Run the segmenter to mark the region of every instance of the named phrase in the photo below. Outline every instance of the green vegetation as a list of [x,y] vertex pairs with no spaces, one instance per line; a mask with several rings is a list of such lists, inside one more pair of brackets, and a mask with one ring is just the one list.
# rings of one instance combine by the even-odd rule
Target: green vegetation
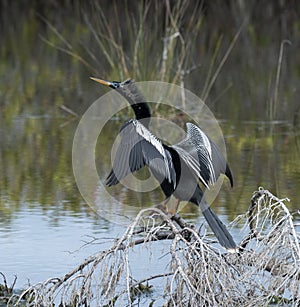
[[[141,1],[137,3],[112,1],[82,3],[81,1],[42,2],[38,1],[28,4],[25,0],[12,4],[8,0],[1,3],[2,42],[0,70],[5,79],[0,83],[1,103],[4,117],[10,119],[19,114],[33,113],[56,115],[61,114],[57,107],[65,103],[80,114],[89,101],[97,92],[89,83],[88,76],[96,74],[109,79],[124,79],[130,77],[140,80],[159,80],[181,84],[202,96],[213,110],[232,120],[266,120],[270,116],[274,119],[291,119],[298,106],[294,93],[299,76],[299,60],[296,43],[300,34],[300,24],[296,14],[299,4],[288,1],[274,1],[266,3],[257,3],[253,1],[230,1],[226,4],[222,1],[181,1],[174,3],[167,1]],[[285,44],[280,58],[280,47],[283,40],[288,40],[292,45]],[[271,105],[276,99],[276,107]],[[289,107],[285,107],[287,98]],[[91,87],[94,91],[89,94]],[[281,65],[279,71],[278,61]]]
[[[292,201],[290,205],[295,211],[299,209],[297,202],[300,189],[300,137],[299,130],[300,112],[299,97],[300,61],[299,52],[300,30],[300,2],[295,0],[253,1],[240,0],[190,1],[116,1],[85,1],[75,0],[47,1],[5,0],[0,2],[0,76],[0,227],[5,229],[24,208],[42,207],[55,220],[59,220],[64,214],[78,214],[93,215],[85,205],[76,186],[72,170],[72,145],[74,133],[80,117],[94,100],[104,93],[104,89],[100,88],[88,79],[91,75],[113,80],[122,80],[130,77],[137,81],[160,80],[183,86],[203,98],[218,119],[225,136],[229,163],[234,174],[235,186],[233,190],[225,183],[214,205],[224,207],[230,220],[247,211],[252,193],[259,186],[263,186],[279,197],[288,196]],[[97,168],[102,181],[110,169],[110,151],[115,135],[124,119],[129,117],[129,111],[124,111],[116,121],[109,122],[100,136],[97,148]],[[161,192],[140,194],[113,186],[112,190],[116,197],[126,203],[135,204],[137,210],[149,206],[162,198]],[[0,299],[5,303],[14,290],[14,284],[8,285],[3,275],[0,284]],[[146,295],[152,291],[151,285],[144,282],[131,289],[132,299],[137,299],[141,293]],[[161,106],[153,110],[158,114],[178,121],[176,112]],[[181,215],[191,217],[190,213],[198,215],[198,208],[191,205],[184,208]],[[283,297],[274,295],[270,298],[269,303],[283,303]]]
[[[79,210],[82,201],[73,178],[71,160],[71,145],[78,120],[59,107],[66,106],[80,116],[95,98],[104,92],[89,80],[90,75],[119,80],[131,77],[138,81],[160,80],[183,85],[205,99],[208,106],[221,121],[228,148],[228,157],[235,176],[236,188],[229,193],[226,189],[220,195],[218,201],[227,207],[230,214],[235,215],[237,206],[242,212],[248,205],[246,200],[258,185],[264,185],[278,195],[288,195],[294,198],[300,189],[299,168],[299,112],[298,92],[300,59],[297,44],[300,34],[300,23],[296,13],[299,9],[299,3],[287,1],[258,2],[252,1],[202,1],[155,1],[121,2],[115,1],[87,2],[67,1],[1,2],[1,34],[0,69],[2,78],[0,84],[0,219],[7,222],[26,200],[32,205],[37,202],[46,208],[55,204],[58,212]],[[103,133],[99,146],[101,153],[99,172],[103,177],[108,170],[109,150],[113,137]],[[121,123],[111,123],[111,130],[117,131]],[[151,198],[142,196],[139,202],[151,203]],[[289,40],[292,44],[286,44],[280,49],[283,40]],[[160,111],[172,117],[169,110]]]

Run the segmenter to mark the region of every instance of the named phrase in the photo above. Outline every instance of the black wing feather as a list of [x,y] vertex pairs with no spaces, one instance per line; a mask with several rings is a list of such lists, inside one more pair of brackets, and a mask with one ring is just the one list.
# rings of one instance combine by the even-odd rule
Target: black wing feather
[[117,150],[115,158],[113,162],[113,167],[107,178],[106,183],[109,187],[116,184],[130,173],[137,171],[145,166],[149,166],[149,168],[154,170],[167,179],[175,184],[176,180],[176,175],[172,161],[172,158],[169,151],[165,150],[161,142],[144,126],[138,121],[132,119],[124,124],[120,131],[121,140]]

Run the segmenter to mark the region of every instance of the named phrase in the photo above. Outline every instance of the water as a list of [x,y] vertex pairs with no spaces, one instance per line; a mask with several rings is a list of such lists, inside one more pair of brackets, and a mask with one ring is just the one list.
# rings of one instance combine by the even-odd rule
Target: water
[[80,249],[86,241],[92,240],[89,236],[101,237],[101,235],[107,235],[108,230],[102,227],[93,221],[78,215],[63,216],[57,219],[53,210],[48,210],[48,213],[43,212],[38,204],[35,204],[36,208],[30,209],[25,205],[14,217],[13,222],[4,229],[1,230],[0,237],[2,245],[2,251],[0,257],[0,262],[5,265],[0,269],[6,276],[8,281],[12,280],[14,275],[18,276],[16,287],[21,288],[29,283],[32,284],[52,276],[59,276],[68,271],[86,257],[92,251],[87,249],[83,250]]
[[[11,17],[18,20],[15,27],[4,17],[3,39],[0,68],[3,78],[0,87],[1,96],[0,139],[0,272],[4,273],[10,283],[17,274],[17,288],[21,288],[28,283],[35,283],[53,276],[61,276],[86,257],[107,245],[93,244],[81,249],[85,242],[95,237],[102,242],[120,235],[125,228],[119,224],[120,215],[134,217],[141,208],[149,207],[164,197],[159,190],[149,193],[136,193],[117,186],[110,189],[112,195],[121,202],[133,205],[129,208],[109,203],[100,195],[99,202],[115,213],[115,220],[106,220],[94,213],[81,196],[74,179],[72,168],[72,142],[79,120],[61,108],[62,104],[81,116],[95,99],[105,93],[105,89],[97,86],[88,77],[97,73],[89,69],[73,58],[49,46],[36,37],[41,35],[57,42],[57,38],[31,10],[28,16],[21,10]],[[287,57],[283,59],[278,100],[275,111],[271,103],[274,92],[274,77],[278,61],[279,47],[282,39],[272,27],[257,32],[249,25],[215,82],[206,102],[218,120],[225,138],[228,160],[234,176],[235,185],[232,190],[226,181],[213,207],[226,223],[247,210],[253,192],[261,185],[279,197],[288,197],[292,200],[288,208],[292,211],[297,211],[300,186],[300,144],[298,87],[299,81],[299,53],[296,44],[289,47]],[[195,55],[200,67],[186,77],[184,86],[201,96],[210,66],[217,66],[212,60],[218,36],[206,46],[202,40],[195,39]],[[96,161],[100,179],[104,180],[110,169],[110,150],[118,130],[131,113],[124,111],[105,126],[97,145]],[[88,47],[100,54],[102,49],[92,39],[85,24],[75,20],[73,13],[64,8],[68,25],[62,31],[76,48],[82,41],[91,42]],[[113,69],[100,56],[97,75],[117,79],[124,75],[119,66]],[[181,210],[184,217],[197,224],[202,223],[202,217],[195,206],[190,205]],[[145,76],[142,81],[155,79],[151,70],[160,71],[154,64],[143,67],[148,74],[130,70],[128,74],[135,78]],[[141,49],[139,54],[152,59],[160,56],[162,47],[161,42],[165,33],[161,33],[151,56]],[[230,29],[224,29],[224,38],[221,50],[224,54],[233,34]],[[49,11],[47,16],[60,28],[59,16]],[[163,109],[162,115],[177,122],[181,119]],[[235,229],[231,232],[238,242],[241,238],[240,229]],[[136,262],[142,273],[145,263],[137,257]],[[290,35],[296,40],[300,35],[296,30]],[[210,28],[210,22],[203,23],[204,31]],[[217,58],[221,58],[221,51]]]
[[[126,220],[120,225],[120,218],[117,214],[134,217],[139,210],[164,199],[159,190],[151,193],[120,192],[120,185],[110,189],[117,199],[135,205],[128,210],[119,206],[113,209],[113,220],[108,221],[96,215],[82,199],[72,175],[72,166],[70,162],[71,150],[71,142],[59,142],[60,137],[67,141],[72,138],[77,123],[61,128],[62,119],[36,118],[29,117],[16,120],[15,124],[8,128],[2,126],[2,166],[5,170],[1,176],[1,198],[0,233],[1,251],[0,256],[1,270],[10,282],[16,274],[18,278],[16,286],[20,288],[29,283],[35,283],[53,276],[60,276],[70,270],[83,259],[105,247],[101,245],[93,245],[83,248],[84,243],[94,238],[116,238],[125,230]],[[222,190],[213,207],[225,222],[232,220],[235,216],[246,211],[253,191],[261,185],[282,197],[287,196],[292,199],[290,210],[297,210],[297,188],[300,184],[299,167],[297,160],[297,147],[294,141],[299,139],[299,134],[286,122],[274,124],[262,122],[243,122],[240,129],[226,122],[221,123],[224,129],[230,164],[234,174],[235,185],[232,190],[226,180]],[[199,225],[204,221],[196,206],[190,205],[182,209],[182,214],[189,220]],[[35,134],[50,133],[56,138],[48,137],[39,148],[36,153],[34,149],[39,143],[32,133],[28,134],[24,128],[32,125],[36,128]],[[108,162],[105,158],[100,161],[101,177],[105,178],[109,168]],[[121,123],[112,121],[106,130],[116,131]],[[231,231],[237,242],[241,239],[240,230],[236,229]],[[108,151],[113,138],[109,138],[107,146]],[[99,155],[109,155],[104,151],[100,150]],[[105,199],[99,200],[104,208]],[[12,146],[18,143],[17,150]],[[277,137],[272,137],[275,131]]]

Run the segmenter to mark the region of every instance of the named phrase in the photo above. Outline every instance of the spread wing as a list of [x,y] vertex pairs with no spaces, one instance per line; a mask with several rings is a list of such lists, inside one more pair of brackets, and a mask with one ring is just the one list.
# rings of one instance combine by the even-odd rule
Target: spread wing
[[144,166],[149,166],[150,169],[153,170],[175,185],[176,181],[176,176],[170,152],[166,149],[159,139],[155,136],[140,122],[138,120],[132,119],[124,124],[120,132],[121,140],[116,152],[115,158],[113,162],[113,167],[107,178],[106,183],[109,186],[115,185],[126,176],[130,173],[132,173],[140,169]]
[[[185,139],[179,143],[173,146],[177,149],[180,148],[185,151],[189,154],[186,158],[186,162],[187,164],[198,178],[199,178],[206,187],[210,184],[214,184],[217,180],[221,173],[225,174],[229,179],[233,186],[233,180],[231,172],[229,168],[223,155],[215,143],[209,139],[207,135],[198,127],[191,123],[187,123],[187,135]],[[195,165],[198,165],[198,171],[195,171]]]

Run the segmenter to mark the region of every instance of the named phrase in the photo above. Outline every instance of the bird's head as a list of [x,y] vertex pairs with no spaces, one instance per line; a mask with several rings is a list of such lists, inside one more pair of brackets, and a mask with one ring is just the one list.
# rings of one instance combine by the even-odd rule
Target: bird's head
[[130,79],[121,82],[115,81],[110,82],[99,78],[89,77],[93,80],[99,83],[107,86],[119,92],[127,101],[131,106],[138,120],[142,120],[144,126],[148,127],[151,114],[149,107],[146,102],[146,100],[135,85],[134,81]]
[[127,85],[131,84],[133,81],[130,79],[123,81],[124,82],[112,81],[112,82],[97,78],[91,77],[89,78],[99,83],[110,87],[114,89],[120,89]]

